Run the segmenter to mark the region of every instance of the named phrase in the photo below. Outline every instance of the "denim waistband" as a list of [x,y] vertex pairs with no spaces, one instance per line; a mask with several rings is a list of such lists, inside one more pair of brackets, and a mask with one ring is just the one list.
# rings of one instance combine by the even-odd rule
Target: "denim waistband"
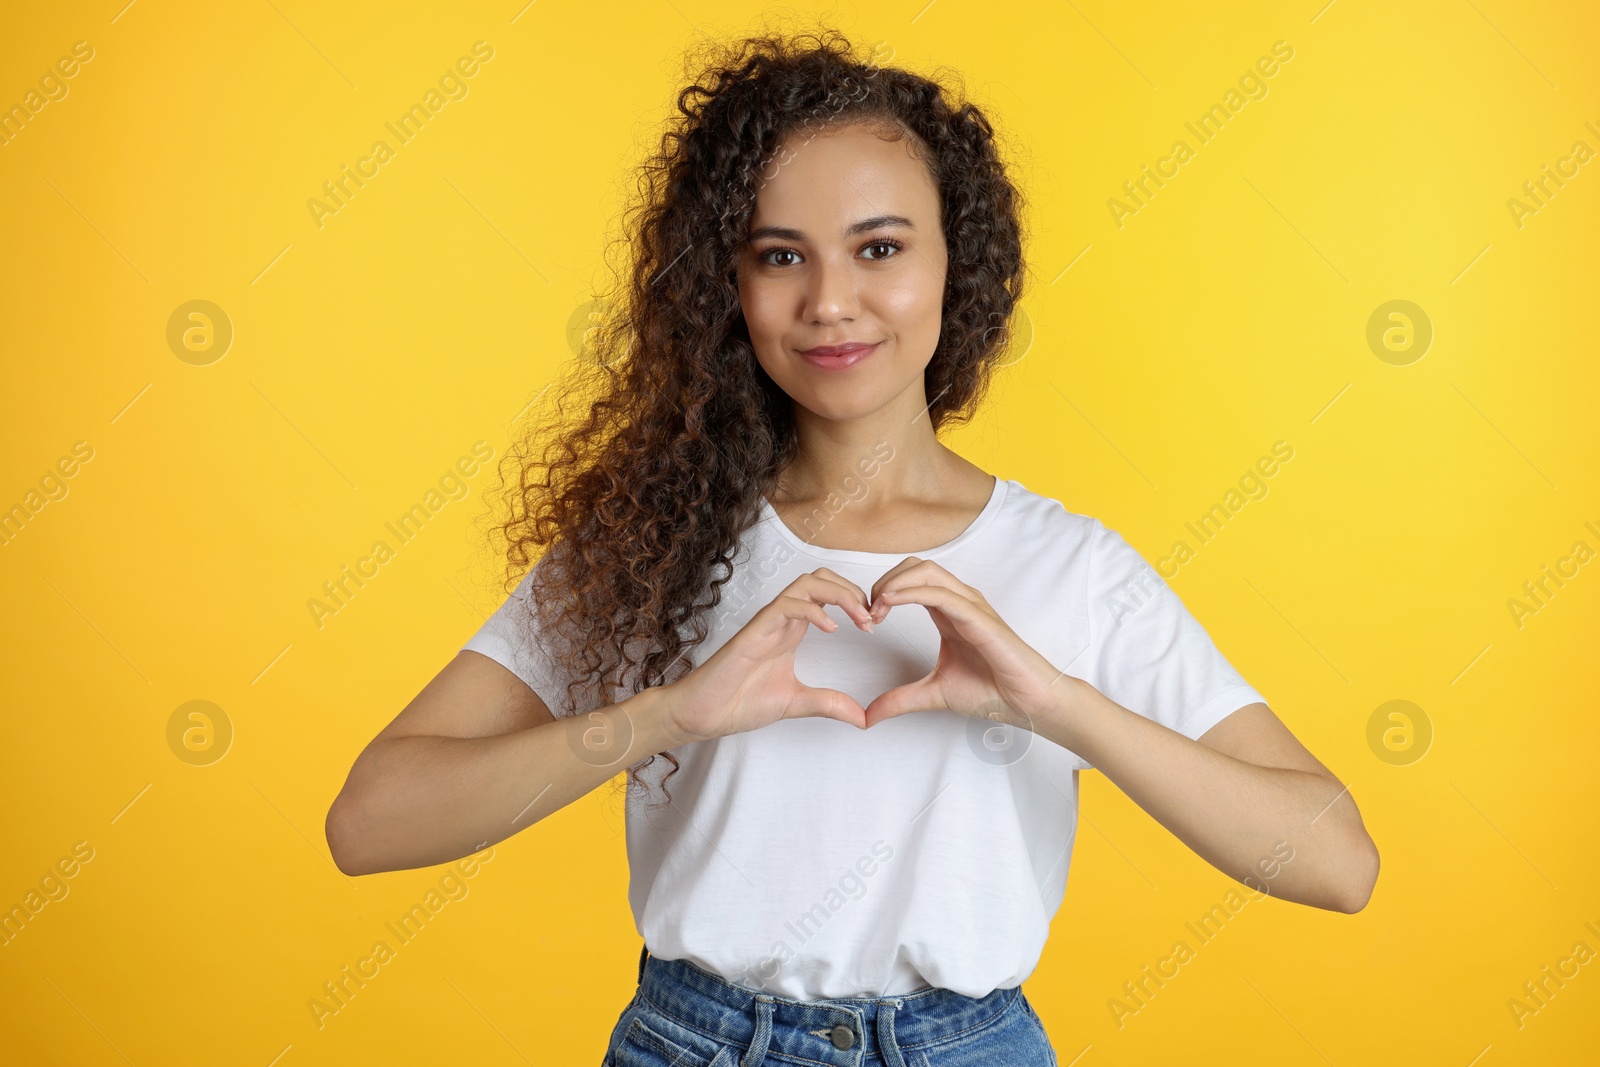
[[724,980],[685,959],[665,960],[649,955],[647,948],[641,950],[639,993],[659,1011],[718,1040],[750,1048],[742,1062],[759,1063],[768,1051],[812,1061],[849,1067],[876,1053],[888,1064],[904,1063],[900,1052],[931,1047],[966,1035],[1010,1008],[1021,987],[999,988],[979,999],[938,987],[901,995],[872,998],[835,998],[803,1001],[766,993]]

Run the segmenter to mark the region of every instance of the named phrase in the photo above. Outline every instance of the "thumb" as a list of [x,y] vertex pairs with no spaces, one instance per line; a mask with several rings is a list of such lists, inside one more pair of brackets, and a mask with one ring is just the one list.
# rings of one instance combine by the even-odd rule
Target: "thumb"
[[801,686],[799,695],[791,704],[792,711],[784,717],[810,716],[831,718],[862,729],[866,728],[866,711],[855,699],[840,691],[832,689]]
[[867,715],[869,726],[903,714],[943,707],[942,701],[931,685],[925,679],[893,688],[881,694],[871,702]]

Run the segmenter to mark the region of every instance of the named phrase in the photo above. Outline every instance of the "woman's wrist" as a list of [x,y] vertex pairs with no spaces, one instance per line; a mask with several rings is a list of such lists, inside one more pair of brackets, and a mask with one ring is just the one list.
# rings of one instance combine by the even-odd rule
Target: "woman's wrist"
[[1053,741],[1076,752],[1080,750],[1078,746],[1086,743],[1085,728],[1091,724],[1097,704],[1103,704],[1106,698],[1088,682],[1063,673],[1050,687],[1051,699],[1044,711],[1035,716],[1031,728],[1034,733]]
[[671,683],[647,688],[627,698],[621,706],[633,731],[634,746],[640,753],[638,759],[703,739],[685,732],[678,723],[676,716],[678,694]]

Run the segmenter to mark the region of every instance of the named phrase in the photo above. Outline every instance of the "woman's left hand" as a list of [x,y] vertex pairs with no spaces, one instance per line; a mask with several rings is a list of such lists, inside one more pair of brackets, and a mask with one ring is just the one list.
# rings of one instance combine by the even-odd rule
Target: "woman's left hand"
[[1080,681],[1057,669],[1013,631],[976,588],[962,583],[937,563],[910,555],[880,578],[870,592],[874,623],[883,620],[890,608],[907,603],[924,606],[942,637],[935,668],[920,680],[885,691],[866,706],[866,726],[912,711],[949,710],[973,718],[1000,721],[1030,730],[1035,720],[1061,710]]

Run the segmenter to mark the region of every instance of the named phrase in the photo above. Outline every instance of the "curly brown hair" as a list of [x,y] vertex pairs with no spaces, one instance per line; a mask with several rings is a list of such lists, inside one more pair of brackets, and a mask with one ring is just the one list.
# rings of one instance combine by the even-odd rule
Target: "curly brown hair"
[[[864,122],[907,137],[937,186],[948,254],[941,331],[924,380],[933,431],[970,420],[1010,339],[1009,324],[1023,285],[1021,196],[1006,174],[991,125],[979,109],[933,79],[873,62],[834,29],[817,33],[758,35],[687,57],[691,73],[656,153],[641,166],[638,195],[622,216],[626,265],[614,271],[619,299],[598,299],[582,355],[564,376],[553,417],[529,419],[531,428],[501,459],[507,589],[518,583],[534,558],[523,622],[570,681],[558,716],[590,710],[688,673],[688,653],[704,640],[741,538],[798,448],[791,401],[757,363],[740,307],[736,268],[760,184],[788,134]],[[581,424],[565,430],[567,399],[586,394],[589,408]],[[667,751],[628,767],[630,780],[659,755],[681,764]]]

